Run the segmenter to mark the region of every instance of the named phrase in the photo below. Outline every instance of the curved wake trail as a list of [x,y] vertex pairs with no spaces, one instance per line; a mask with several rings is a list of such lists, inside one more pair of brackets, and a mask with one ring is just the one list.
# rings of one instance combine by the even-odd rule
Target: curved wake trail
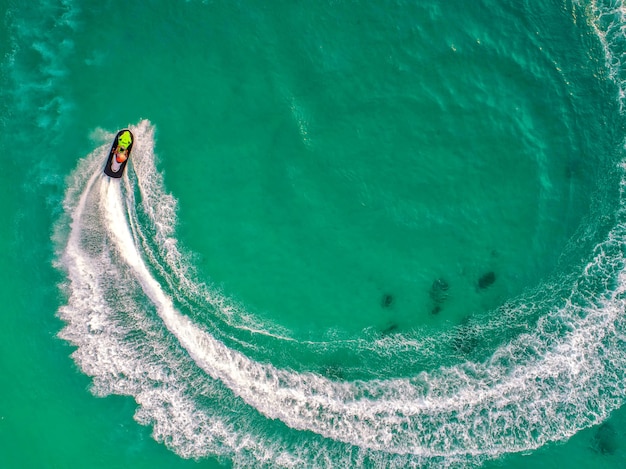
[[[135,174],[116,182],[100,174],[105,149],[96,151],[81,163],[66,196],[66,213],[71,220],[70,231],[61,243],[60,265],[68,274],[68,304],[59,310],[67,325],[60,335],[79,347],[74,356],[85,373],[93,376],[96,394],[120,393],[134,396],[140,406],[136,419],[154,426],[155,436],[183,456],[225,455],[244,465],[271,464],[290,468],[314,460],[319,466],[366,459],[397,467],[428,462],[444,466],[479,461],[505,453],[534,449],[550,441],[561,440],[606,418],[611,411],[623,404],[626,388],[620,372],[626,365],[623,256],[624,224],[617,225],[608,240],[602,243],[562,306],[542,316],[536,329],[495,350],[489,360],[433,369],[408,378],[364,381],[334,381],[313,373],[299,373],[253,360],[226,345],[178,309],[168,288],[152,272],[157,269],[185,279],[184,261],[178,253],[172,227],[173,198],[166,196],[154,164],[152,127],[145,120],[133,130],[138,139],[132,160]],[[137,215],[137,203],[153,225],[155,248],[166,255],[151,253],[144,226]],[[275,419],[294,430],[280,438],[267,429]],[[146,259],[161,259],[166,265],[148,265]],[[197,284],[187,294],[203,291]],[[303,434],[299,430],[311,431],[321,438]]]

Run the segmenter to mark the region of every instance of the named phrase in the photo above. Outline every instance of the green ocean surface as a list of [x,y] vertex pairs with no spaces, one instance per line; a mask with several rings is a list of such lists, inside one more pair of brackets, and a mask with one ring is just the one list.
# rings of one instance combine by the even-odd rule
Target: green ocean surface
[[[0,330],[0,467],[585,467],[624,467],[624,415],[626,348],[624,252],[624,87],[622,65],[626,8],[621,1],[496,1],[282,2],[156,1],[144,2],[40,0],[1,3],[0,140],[5,151],[0,190],[6,220],[0,228],[3,311]],[[136,136],[125,177],[113,181],[101,173],[113,138],[124,127]]]

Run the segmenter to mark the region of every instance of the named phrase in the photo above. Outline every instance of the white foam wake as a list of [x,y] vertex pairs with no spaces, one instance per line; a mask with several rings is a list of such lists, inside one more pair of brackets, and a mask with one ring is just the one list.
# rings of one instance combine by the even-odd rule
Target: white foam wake
[[[270,461],[275,465],[291,467],[321,457],[325,462],[367,457],[384,465],[417,465],[427,461],[445,465],[471,461],[476,462],[508,452],[531,450],[551,441],[567,438],[582,428],[598,423],[623,402],[626,392],[621,372],[626,364],[624,322],[624,262],[622,251],[624,228],[619,224],[606,242],[602,243],[562,306],[547,313],[534,329],[496,350],[489,360],[436,369],[403,379],[359,381],[333,381],[313,373],[298,373],[256,361],[229,347],[175,307],[169,287],[159,281],[145,259],[162,259],[162,270],[193,284],[173,237],[174,199],[165,193],[154,165],[153,129],[146,120],[133,129],[137,139],[132,161],[134,176],[115,181],[100,174],[107,146],[91,154],[78,168],[66,196],[66,212],[71,219],[70,232],[60,239],[59,263],[67,273],[68,304],[59,310],[67,325],[60,335],[79,347],[74,356],[84,371],[93,376],[96,394],[118,393],[133,395],[140,405],[137,420],[154,425],[155,436],[184,456],[225,455],[246,465]],[[293,430],[307,430],[325,438],[312,438],[298,432],[287,441],[265,435],[257,411],[267,419],[277,419]],[[149,251],[145,231],[136,214],[136,203],[149,216],[160,258]],[[200,404],[200,398],[228,401],[239,417],[235,420],[229,408]],[[192,285],[185,291],[204,292],[201,287]]]
[[591,25],[600,41],[605,53],[606,67],[611,78],[618,86],[618,101],[620,104],[620,110],[622,115],[626,109],[626,70],[624,66],[626,62],[625,58],[626,52],[623,47],[624,40],[626,37],[626,30],[624,26],[626,23],[626,5],[623,0],[616,0],[612,1],[602,0],[581,0],[577,1],[584,6],[588,5],[591,11],[590,20]]

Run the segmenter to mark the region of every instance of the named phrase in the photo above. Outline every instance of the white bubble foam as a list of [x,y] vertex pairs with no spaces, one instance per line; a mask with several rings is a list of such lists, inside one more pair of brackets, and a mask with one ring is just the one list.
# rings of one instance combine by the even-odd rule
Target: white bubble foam
[[[588,4],[591,13],[589,21],[601,43],[605,54],[605,59],[606,67],[612,80],[618,85],[618,100],[621,112],[624,113],[626,102],[626,69],[624,69],[624,56],[623,43],[626,36],[626,30],[624,26],[626,23],[626,4],[621,0],[608,2],[600,0],[591,0]],[[577,1],[583,7],[587,6],[587,2]]]
[[[136,420],[153,426],[154,437],[184,457],[224,456],[243,466],[268,464],[286,467],[312,464],[321,467],[367,459],[389,467],[409,467],[423,464],[452,465],[540,447],[547,442],[565,439],[581,429],[597,423],[622,404],[626,390],[620,372],[626,366],[624,312],[623,225],[616,226],[572,287],[570,296],[539,319],[535,328],[496,349],[487,360],[435,368],[407,378],[344,381],[328,379],[314,373],[299,373],[254,360],[229,347],[175,306],[173,290],[177,284],[188,298],[215,294],[195,280],[175,240],[176,200],[166,193],[154,163],[153,127],[146,120],[132,128],[137,138],[131,161],[134,174],[116,182],[100,174],[109,145],[104,145],[83,160],[69,180],[65,203],[69,232],[60,227],[57,232],[58,264],[67,273],[67,303],[58,312],[67,325],[59,335],[78,347],[73,357],[84,372],[94,377],[93,391],[99,396],[113,393],[133,396],[139,405]],[[282,437],[263,429],[276,420],[295,430]],[[382,340],[381,348],[408,347],[409,341]],[[146,213],[152,226],[143,226],[137,214],[138,208]],[[165,285],[155,278],[153,262],[159,262]],[[227,300],[211,296],[218,314]],[[225,406],[203,404],[207,399],[229,404]],[[145,233],[149,228],[156,234],[152,240]],[[136,188],[141,197],[135,201]]]

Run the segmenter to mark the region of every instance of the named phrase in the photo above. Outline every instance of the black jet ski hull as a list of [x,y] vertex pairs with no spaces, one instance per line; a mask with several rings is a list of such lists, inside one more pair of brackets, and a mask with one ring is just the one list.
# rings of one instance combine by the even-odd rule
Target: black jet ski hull
[[[114,140],[110,150],[106,164],[104,169],[104,173],[108,176],[114,178],[121,178],[123,175],[126,166],[130,158],[132,147],[134,143],[134,136],[129,129],[121,129],[117,134]],[[115,150],[118,145],[118,140],[122,134],[127,131],[130,133],[132,138],[131,142],[128,146],[128,158],[122,163],[117,171],[114,171],[112,164],[115,156]]]

